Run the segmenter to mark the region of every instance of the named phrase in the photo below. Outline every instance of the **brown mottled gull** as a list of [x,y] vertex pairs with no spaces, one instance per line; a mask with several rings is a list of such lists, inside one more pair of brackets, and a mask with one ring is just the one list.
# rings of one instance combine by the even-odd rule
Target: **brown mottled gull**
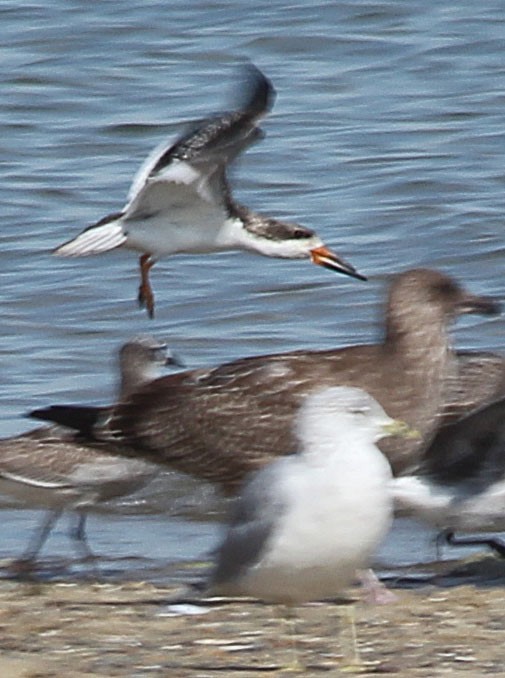
[[469,293],[451,277],[431,269],[413,269],[394,277],[389,292],[384,321],[384,336],[382,342],[323,351],[303,351],[241,359],[209,370],[195,370],[161,378],[138,390],[124,401],[109,409],[54,407],[35,412],[35,416],[79,427],[79,419],[93,422],[90,435],[113,446],[121,445],[120,453],[154,461],[219,484],[228,493],[234,493],[246,474],[269,462],[276,456],[289,454],[293,448],[293,419],[304,397],[323,386],[356,386],[370,393],[392,417],[404,420],[421,433],[423,439],[398,442],[392,439],[381,441],[381,447],[397,474],[416,464],[423,446],[433,433],[444,402],[447,380],[455,371],[455,357],[451,348],[448,328],[456,317],[463,313],[496,313],[500,307],[494,300]]
[[[64,510],[77,510],[79,519],[72,533],[83,553],[90,554],[86,542],[85,530],[86,508],[94,505],[135,491],[151,480],[160,468],[140,459],[126,459],[101,452],[99,444],[86,441],[71,430],[56,426],[37,429],[24,434],[0,440],[0,492],[16,498],[25,506],[49,509],[33,540],[19,562],[27,569],[33,565],[38,554],[56,521]],[[125,397],[160,374],[163,365],[180,363],[167,349],[166,345],[149,336],[140,336],[128,342],[121,347],[119,355],[120,375],[120,396]]]

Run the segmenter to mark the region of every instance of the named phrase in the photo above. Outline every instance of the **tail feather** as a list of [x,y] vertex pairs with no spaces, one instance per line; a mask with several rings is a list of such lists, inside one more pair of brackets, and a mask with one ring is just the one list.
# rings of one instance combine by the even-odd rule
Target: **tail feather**
[[93,255],[112,250],[124,244],[127,238],[123,230],[122,225],[118,219],[123,215],[120,213],[105,218],[81,232],[78,236],[56,248],[53,253],[58,256],[64,256],[68,257]]

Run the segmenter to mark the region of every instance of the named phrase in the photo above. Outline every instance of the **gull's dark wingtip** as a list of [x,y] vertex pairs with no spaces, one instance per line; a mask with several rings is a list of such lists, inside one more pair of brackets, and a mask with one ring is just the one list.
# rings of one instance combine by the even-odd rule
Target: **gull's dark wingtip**
[[32,418],[49,422],[60,425],[73,430],[79,433],[85,437],[93,437],[93,429],[100,415],[104,408],[90,406],[70,405],[51,405],[51,406],[40,408],[27,412],[25,416]]

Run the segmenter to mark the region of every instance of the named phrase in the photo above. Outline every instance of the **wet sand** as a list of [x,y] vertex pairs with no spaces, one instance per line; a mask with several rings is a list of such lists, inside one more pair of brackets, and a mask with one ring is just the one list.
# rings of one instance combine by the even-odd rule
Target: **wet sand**
[[[42,582],[0,581],[0,676],[4,678],[21,677],[26,678],[104,676],[167,676],[201,678],[219,675],[248,677],[262,674],[287,675],[294,656],[288,626],[274,607],[246,601],[220,601],[174,608],[168,602],[180,588],[181,579],[194,579],[200,568],[190,565],[173,577],[173,585],[142,581],[138,575],[128,581],[57,580]],[[504,602],[505,562],[485,556],[453,569],[451,576],[438,576],[430,582],[416,583],[405,577],[394,584],[397,601],[388,605],[369,605],[359,601],[354,607],[361,665],[352,667],[353,649],[349,612],[351,606],[332,603],[312,604],[298,608],[297,631],[297,656],[304,669],[300,675],[342,675],[355,670],[362,675],[383,675],[423,677],[505,675],[505,607]],[[358,600],[363,596],[358,588],[351,588],[348,594]]]

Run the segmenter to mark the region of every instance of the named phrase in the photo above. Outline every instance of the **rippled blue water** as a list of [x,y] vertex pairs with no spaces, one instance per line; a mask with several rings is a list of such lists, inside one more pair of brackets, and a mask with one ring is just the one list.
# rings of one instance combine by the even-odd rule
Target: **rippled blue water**
[[[133,334],[148,331],[164,338],[185,357],[189,367],[213,364],[244,355],[311,347],[319,348],[367,341],[376,337],[384,285],[389,273],[421,264],[443,268],[480,292],[505,297],[504,255],[505,75],[503,56],[505,17],[501,0],[424,0],[354,0],[340,3],[206,1],[90,2],[59,0],[17,3],[4,0],[0,5],[0,69],[2,89],[0,104],[0,198],[2,205],[0,265],[3,329],[0,339],[0,361],[4,384],[0,397],[1,435],[14,434],[31,426],[22,416],[27,409],[60,401],[108,402],[114,389],[112,357],[118,345]],[[317,230],[325,240],[371,278],[367,284],[334,275],[303,262],[285,262],[235,254],[173,258],[158,264],[152,275],[158,303],[156,320],[150,322],[136,307],[137,264],[132,252],[77,260],[51,258],[50,250],[100,217],[121,207],[133,174],[150,149],[182,128],[184,123],[223,109],[230,99],[238,65],[250,58],[273,80],[279,94],[273,113],[264,125],[268,138],[248,151],[233,174],[238,199],[260,210],[299,221]],[[468,318],[458,325],[456,343],[467,348],[503,349],[504,319]]]

